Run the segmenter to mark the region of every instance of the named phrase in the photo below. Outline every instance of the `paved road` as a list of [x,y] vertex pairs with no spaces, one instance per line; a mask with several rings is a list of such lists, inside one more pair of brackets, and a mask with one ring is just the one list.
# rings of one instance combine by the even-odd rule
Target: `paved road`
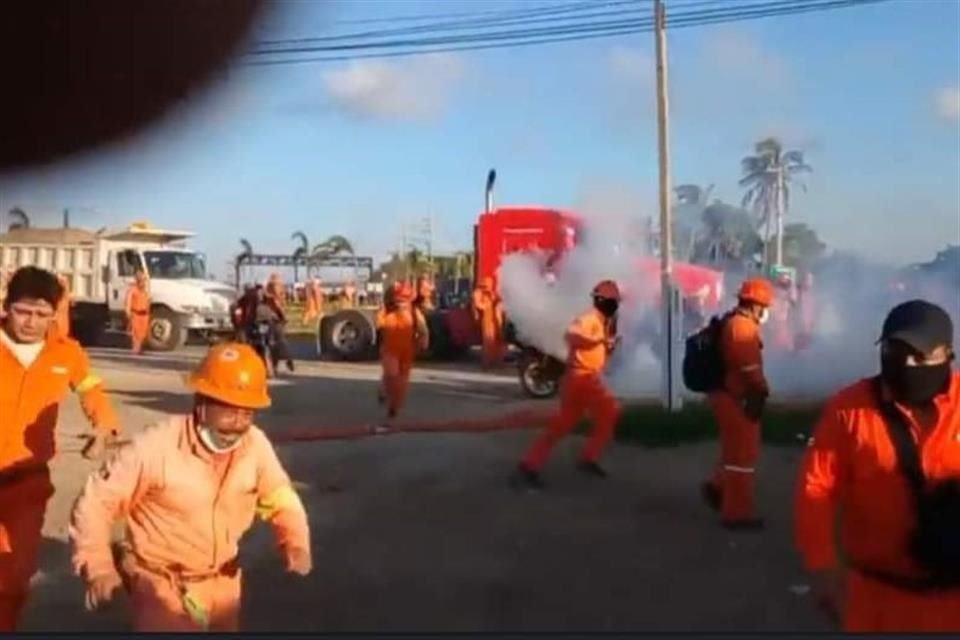
[[[714,460],[715,450],[707,445],[657,450],[613,446],[605,462],[613,475],[607,481],[581,477],[573,469],[577,440],[563,444],[548,470],[549,490],[541,494],[517,494],[507,488],[505,479],[532,433],[401,435],[375,439],[282,446],[278,450],[300,488],[310,514],[316,556],[315,574],[300,580],[282,574],[266,528],[257,526],[242,547],[246,579],[244,626],[251,630],[728,630],[819,630],[823,624],[812,611],[790,543],[788,512],[797,452],[780,450],[768,451],[759,498],[772,523],[765,535],[732,535],[721,530],[697,498],[697,481]],[[69,401],[62,416],[59,436],[62,452],[53,469],[58,492],[49,505],[43,561],[26,621],[27,630],[122,630],[123,608],[95,616],[81,612],[82,585],[70,575],[65,539],[68,510],[91,466],[76,453],[76,437],[85,428],[74,400]],[[273,435],[291,429],[363,423],[377,419],[375,365],[308,362],[300,365],[295,376],[273,382],[274,405],[260,423]],[[120,351],[96,350],[93,363],[109,382],[125,424],[132,431],[167,412],[187,410],[190,400],[180,380],[202,351],[189,348],[182,353],[134,358]],[[508,368],[502,375],[487,375],[447,366],[415,373],[410,406],[411,416],[444,419],[492,415],[526,405]]]

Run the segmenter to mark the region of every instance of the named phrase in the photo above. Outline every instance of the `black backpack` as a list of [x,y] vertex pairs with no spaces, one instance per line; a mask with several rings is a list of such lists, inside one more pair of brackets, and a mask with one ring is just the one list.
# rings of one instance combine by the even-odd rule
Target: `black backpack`
[[714,315],[706,327],[691,335],[686,339],[682,373],[685,386],[691,391],[698,393],[707,393],[723,388],[725,369],[720,346],[722,328],[728,316],[718,317]]
[[925,478],[917,445],[910,433],[909,425],[894,404],[882,401],[879,376],[873,382],[880,410],[885,420],[887,430],[897,453],[898,468],[909,488],[915,511],[915,524],[909,543],[909,554],[928,575],[913,588],[954,588],[960,586],[960,476],[934,482]]

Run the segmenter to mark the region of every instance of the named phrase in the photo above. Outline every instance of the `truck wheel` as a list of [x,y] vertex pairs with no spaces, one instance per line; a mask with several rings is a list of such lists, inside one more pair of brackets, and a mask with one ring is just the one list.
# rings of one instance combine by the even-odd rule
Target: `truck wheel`
[[332,316],[328,321],[329,333],[324,337],[325,332],[321,331],[321,339],[326,338],[326,342],[322,346],[322,352],[329,353],[339,360],[356,361],[370,356],[374,344],[373,327],[371,321],[362,312],[355,310],[343,310]]
[[521,387],[527,396],[537,399],[548,399],[554,397],[559,391],[562,369],[555,363],[540,356],[531,356],[525,355],[520,358],[518,365],[518,374]]
[[159,307],[151,310],[151,315],[146,347],[151,350],[160,351],[173,351],[183,346],[186,342],[187,332],[181,325],[181,321],[177,314],[165,307]]

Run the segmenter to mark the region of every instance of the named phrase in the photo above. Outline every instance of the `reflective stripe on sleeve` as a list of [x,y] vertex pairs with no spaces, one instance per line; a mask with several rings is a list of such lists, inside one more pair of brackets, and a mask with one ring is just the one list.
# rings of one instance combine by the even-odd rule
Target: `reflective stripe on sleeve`
[[76,387],[76,392],[81,394],[89,391],[103,383],[102,379],[98,376],[90,374],[81,381]]
[[290,484],[278,488],[265,497],[258,500],[256,511],[257,515],[264,521],[268,521],[274,518],[277,514],[286,509],[297,507],[300,503],[299,497]]

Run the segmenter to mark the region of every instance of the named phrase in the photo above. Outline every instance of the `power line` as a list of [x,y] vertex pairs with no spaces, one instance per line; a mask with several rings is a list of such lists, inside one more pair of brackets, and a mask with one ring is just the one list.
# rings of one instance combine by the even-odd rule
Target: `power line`
[[[531,9],[493,12],[485,13],[494,17],[435,22],[414,26],[335,35],[267,40],[259,41],[256,46],[283,44],[293,44],[315,42],[330,42],[351,39],[413,34],[434,31],[454,31],[481,27],[515,23],[536,22],[543,20],[567,20],[577,17],[584,17],[585,12],[605,8],[639,4],[644,0],[606,0],[604,1],[582,2],[558,6],[540,7]],[[614,15],[619,12],[607,12]]]
[[[575,41],[650,32],[654,26],[652,18],[597,22],[578,25],[472,35],[423,38],[417,40],[358,43],[342,45],[292,48],[283,52],[289,54],[321,52],[360,51],[372,49],[387,49],[382,52],[287,58],[241,62],[242,66],[265,66],[338,61],[369,58],[387,58],[445,52],[486,50]],[[669,28],[681,28],[821,11],[880,3],[887,0],[782,0],[777,2],[771,2],[673,14],[666,23]],[[719,4],[716,0],[696,4]]]

